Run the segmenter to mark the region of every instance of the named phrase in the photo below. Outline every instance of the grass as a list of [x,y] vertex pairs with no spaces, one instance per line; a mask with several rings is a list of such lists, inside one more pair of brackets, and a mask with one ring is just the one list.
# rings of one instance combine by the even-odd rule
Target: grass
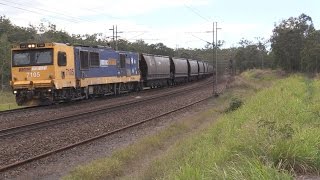
[[[244,73],[238,77],[227,92],[220,96],[214,107],[196,116],[179,123],[174,124],[168,128],[152,136],[147,137],[138,142],[117,151],[108,157],[94,161],[86,165],[79,166],[63,179],[161,179],[292,179],[297,174],[318,174],[320,167],[320,125],[319,121],[320,115],[320,92],[320,81],[307,79],[301,76],[292,76],[278,81],[280,74],[276,71],[269,72],[254,71]],[[159,151],[163,153],[150,161],[146,167],[132,177],[125,172],[148,155]],[[203,130],[194,130],[195,124],[201,124],[207,119],[220,113],[225,113],[217,122],[211,123]],[[231,106],[226,107],[229,101]],[[220,103],[224,105],[215,106]]]
[[169,141],[175,138],[180,135],[188,132],[194,128],[200,122],[207,116],[211,116],[214,112],[212,111],[218,112],[212,109],[195,118],[192,118],[188,120],[181,122],[174,123],[164,130],[160,132],[150,136],[143,138],[142,140],[127,147],[114,152],[111,157],[103,158],[92,162],[86,165],[79,166],[72,171],[66,176],[62,179],[68,180],[77,179],[112,179],[124,175],[126,169],[130,164],[134,163],[148,154],[163,149],[167,146]]
[[226,114],[215,124],[206,131],[181,142],[171,149],[169,153],[153,162],[141,177],[148,179],[152,178],[157,179],[293,179],[294,176],[300,174],[319,174],[320,166],[320,107],[319,103],[320,99],[320,81],[307,79],[300,76],[293,76],[276,82],[273,87],[258,92],[255,96],[245,101],[244,105],[237,110]]
[[[223,113],[228,104],[232,97],[229,92],[222,95],[218,100],[214,100],[214,104],[219,104],[219,106],[212,108],[181,121],[174,123],[167,128],[153,135],[146,137],[135,143],[129,146],[122,149],[116,151],[109,157],[103,158],[92,162],[88,164],[79,166],[70,172],[70,174],[62,178],[66,180],[81,179],[110,179],[119,178],[126,175],[125,173],[126,169],[138,162],[147,156],[154,156],[154,153],[159,156],[158,151],[165,151],[168,146],[172,145],[176,141],[180,141],[185,135],[195,131],[202,124],[207,121],[212,121],[213,117]],[[132,177],[127,178],[132,180]]]
[[285,76],[285,72],[284,72],[281,70],[274,70],[266,69],[268,70],[255,69],[251,69],[253,70],[249,70],[242,73],[241,76],[251,80],[265,80],[269,81],[272,80],[276,80],[280,78],[278,77]]
[[[181,122],[174,123],[166,129],[154,135],[143,138],[142,140],[127,147],[114,152],[111,156],[97,160],[85,165],[79,166],[72,171],[66,176],[62,179],[70,180],[71,179],[110,179],[122,177],[125,173],[125,169],[131,166],[138,161],[153,153],[155,151],[161,150],[165,151],[170,144],[174,144],[175,140],[179,141],[177,137],[180,137],[195,130],[197,126],[201,125],[204,122],[209,119],[212,121],[212,116],[217,116],[225,111],[229,101],[234,98],[241,99],[240,95],[244,93],[252,93],[254,92],[247,88],[245,90],[240,87],[233,88],[234,95],[231,95],[231,91],[227,92],[222,95],[217,99],[213,103],[220,105],[200,113],[192,117],[188,118]],[[129,179],[133,179],[130,176]],[[235,89],[239,91],[234,91]],[[171,140],[173,143],[170,143]]]
[[6,110],[19,108],[19,105],[18,107],[15,101],[15,96],[11,93],[13,92],[5,91],[0,91],[0,111],[2,111]]

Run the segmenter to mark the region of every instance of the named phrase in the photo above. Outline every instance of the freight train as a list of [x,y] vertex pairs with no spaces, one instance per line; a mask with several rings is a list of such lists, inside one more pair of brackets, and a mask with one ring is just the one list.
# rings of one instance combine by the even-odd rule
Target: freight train
[[12,47],[12,79],[10,83],[18,105],[44,104],[81,99],[86,99],[94,96],[115,95],[125,92],[136,91],[141,90],[145,87],[155,88],[158,87],[170,86],[203,78],[213,73],[213,66],[204,61],[140,53],[123,51],[116,51],[109,47],[97,46],[86,46],[57,43],[22,43]]

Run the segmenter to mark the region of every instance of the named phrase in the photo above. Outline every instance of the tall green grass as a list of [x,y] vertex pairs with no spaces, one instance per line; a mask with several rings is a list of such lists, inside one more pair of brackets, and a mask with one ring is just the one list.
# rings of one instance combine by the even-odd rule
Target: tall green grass
[[152,164],[143,176],[144,179],[156,178],[162,179],[292,179],[294,175],[301,174],[319,174],[320,164],[320,82],[299,76],[293,76],[276,82],[272,88],[265,89],[246,101],[238,110],[228,113],[224,116],[215,124],[206,131],[198,135],[181,142],[176,146],[165,156],[152,163]]
[[11,93],[13,92],[5,91],[0,91],[0,111],[8,110],[10,109],[14,109],[18,108],[18,107],[15,101],[15,96]]

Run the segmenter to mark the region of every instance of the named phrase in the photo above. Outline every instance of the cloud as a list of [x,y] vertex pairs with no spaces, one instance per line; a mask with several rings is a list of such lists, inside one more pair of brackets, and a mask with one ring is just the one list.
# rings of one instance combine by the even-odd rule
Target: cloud
[[255,41],[255,39],[253,38],[260,37],[266,39],[270,38],[272,34],[273,25],[272,24],[252,23],[221,23],[220,25],[222,28],[219,34],[219,30],[218,33],[219,37],[225,41],[226,43],[224,47],[237,46],[239,46],[238,43],[242,38],[253,41]]
[[5,2],[8,4],[16,6],[26,8],[24,9],[39,11],[45,15],[64,15],[76,17],[87,17],[100,15],[104,15],[108,16],[112,18],[123,17],[128,17],[143,14],[149,13],[156,10],[166,8],[170,8],[181,7],[186,4],[191,5],[204,5],[208,3],[208,0],[149,0],[117,0],[116,2],[113,0],[90,0],[89,2],[83,3],[83,1],[75,0],[58,0],[52,1],[34,0],[30,0],[27,4],[23,1],[18,1],[15,3]]
[[[106,36],[111,36],[113,32],[109,31],[113,24],[118,24],[118,31],[131,30],[120,34],[121,38],[133,40],[141,38],[150,43],[162,42],[168,46],[173,48],[177,47],[194,48],[203,48],[207,43],[212,41],[212,32],[204,33],[207,31],[212,31],[212,23],[208,22],[204,23],[197,18],[200,22],[193,21],[183,24],[166,26],[161,24],[158,28],[155,28],[135,22],[136,16],[147,17],[157,11],[165,13],[167,9],[175,8],[178,12],[179,8],[186,10],[189,7],[193,7],[198,13],[202,13],[196,7],[203,7],[211,3],[210,0],[137,0],[116,0],[90,0],[90,2],[83,3],[83,1],[69,0],[57,0],[53,1],[35,0],[18,0],[11,2],[8,0],[3,0],[6,5],[0,5],[0,10],[15,24],[21,26],[27,26],[30,24],[37,25],[42,22],[50,22],[57,25],[57,28],[64,30],[71,34],[85,34],[102,33]],[[225,47],[235,44],[242,38],[251,38],[257,36],[265,37],[265,34],[269,35],[273,27],[267,27],[262,24],[251,24],[223,22],[218,24],[222,29],[218,31],[218,39],[227,41]]]

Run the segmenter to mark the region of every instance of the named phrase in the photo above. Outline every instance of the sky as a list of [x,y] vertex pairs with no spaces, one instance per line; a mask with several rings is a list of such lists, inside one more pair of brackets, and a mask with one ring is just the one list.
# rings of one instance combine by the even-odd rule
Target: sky
[[71,34],[86,34],[101,33],[104,38],[113,36],[111,30],[113,25],[117,25],[120,38],[131,41],[135,41],[141,39],[148,43],[156,43],[161,42],[172,48],[204,48],[206,44],[213,42],[213,22],[218,22],[218,40],[224,40],[224,48],[239,46],[238,42],[243,38],[253,41],[257,38],[269,39],[275,24],[279,24],[281,21],[290,17],[298,17],[302,12],[312,17],[316,29],[320,29],[320,15],[319,10],[320,4],[320,0],[266,0],[262,1],[256,0],[243,0],[239,1],[233,0],[91,0],[89,1],[77,0],[0,0],[0,15],[4,15],[11,20],[13,24],[26,27],[30,24],[37,26],[41,23],[47,24],[51,23],[56,25],[58,30],[63,30]]

